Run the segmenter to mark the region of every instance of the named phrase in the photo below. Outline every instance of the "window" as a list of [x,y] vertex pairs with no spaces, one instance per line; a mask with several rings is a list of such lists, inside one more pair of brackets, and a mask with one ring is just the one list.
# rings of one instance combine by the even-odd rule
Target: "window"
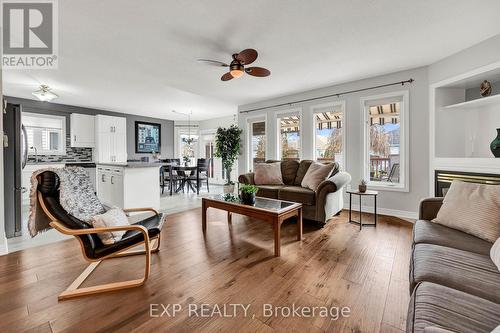
[[249,168],[253,170],[255,163],[263,163],[266,159],[266,124],[265,120],[260,120],[258,121],[254,121],[249,123],[249,145],[250,149],[249,156],[250,159]]
[[367,179],[370,186],[379,186],[408,191],[407,174],[407,169],[408,165],[407,160],[407,118],[408,92],[399,92],[399,93],[377,96],[369,98],[363,100],[364,118],[366,125],[364,133],[365,143],[365,163],[364,178]]
[[314,158],[320,162],[337,162],[341,166],[343,166],[344,160],[344,135],[343,112],[343,104],[330,104],[332,105],[319,106],[313,108],[314,126]]
[[195,135],[187,133],[188,134],[180,134],[180,157],[184,162],[189,161],[187,162],[193,163],[197,155],[198,139],[198,135]]
[[55,116],[40,114],[22,113],[22,122],[26,129],[28,145],[29,150],[31,155],[35,153],[39,155],[65,155],[65,141],[66,135],[65,133],[66,117],[62,116]]
[[278,122],[279,133],[278,134],[278,159],[285,160],[300,160],[301,150],[300,123],[300,114],[283,114],[279,115]]

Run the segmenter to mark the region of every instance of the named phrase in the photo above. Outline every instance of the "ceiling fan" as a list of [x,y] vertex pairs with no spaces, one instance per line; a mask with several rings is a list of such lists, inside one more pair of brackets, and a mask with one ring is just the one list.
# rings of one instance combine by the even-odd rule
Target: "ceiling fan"
[[269,70],[265,68],[261,67],[251,67],[245,68],[245,66],[251,64],[257,59],[258,55],[257,51],[253,49],[246,49],[238,53],[232,55],[233,59],[229,65],[225,63],[219,61],[207,59],[197,59],[198,62],[206,63],[212,65],[220,67],[229,67],[229,72],[225,73],[221,78],[222,81],[226,81],[243,76],[244,73],[254,76],[259,77],[265,77],[271,74]]

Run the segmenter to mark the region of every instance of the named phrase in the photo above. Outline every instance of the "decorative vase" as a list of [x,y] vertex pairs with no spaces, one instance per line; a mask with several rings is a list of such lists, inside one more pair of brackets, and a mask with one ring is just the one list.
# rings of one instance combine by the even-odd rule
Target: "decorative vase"
[[500,128],[497,128],[497,135],[495,139],[491,142],[490,147],[491,151],[496,158],[499,158],[500,156]]
[[358,187],[359,192],[361,193],[365,193],[367,189],[367,185],[361,185],[361,183]]
[[242,203],[249,205],[254,205],[256,200],[256,194],[254,193],[241,192],[241,199]]
[[234,193],[234,186],[236,185],[232,184],[225,184],[223,187],[223,193],[225,194]]

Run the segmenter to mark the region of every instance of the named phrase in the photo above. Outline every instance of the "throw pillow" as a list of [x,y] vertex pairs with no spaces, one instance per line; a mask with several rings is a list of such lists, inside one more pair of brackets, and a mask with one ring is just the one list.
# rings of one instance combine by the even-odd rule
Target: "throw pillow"
[[493,262],[494,262],[500,272],[500,238],[498,238],[495,242],[490,251],[490,256]]
[[[130,225],[128,218],[125,213],[121,209],[117,208],[112,208],[103,214],[97,215],[92,218],[92,226],[95,228],[99,228]],[[110,245],[115,243],[120,240],[127,231],[113,231],[111,232],[99,233],[97,234],[101,240],[105,245]]]
[[261,163],[255,164],[254,171],[254,181],[256,185],[284,185],[281,171],[281,162],[276,162],[274,163]]
[[496,185],[491,185],[479,184],[457,181],[453,181],[449,190],[444,198],[442,206],[433,222],[444,225],[448,227],[462,231],[493,243],[500,237],[500,186]]
[[326,180],[332,171],[335,165],[334,163],[323,164],[317,162],[313,162],[308,169],[301,183],[301,186],[316,191],[316,190],[320,183]]

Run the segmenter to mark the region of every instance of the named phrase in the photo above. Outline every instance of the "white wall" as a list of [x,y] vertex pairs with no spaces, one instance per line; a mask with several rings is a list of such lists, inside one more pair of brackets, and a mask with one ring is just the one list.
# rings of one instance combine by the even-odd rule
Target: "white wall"
[[0,134],[2,137],[0,137],[0,255],[8,253],[7,240],[5,236],[4,205],[4,183],[3,162],[3,107],[2,84],[2,77],[1,66],[0,69],[0,98],[1,106],[0,111],[1,109],[0,118]]
[[[427,67],[414,69],[319,89],[282,97],[257,103],[239,106],[239,111],[298,100],[368,87],[412,78],[416,81],[410,85],[381,88],[363,92],[350,94],[336,98],[332,98],[296,104],[289,106],[239,114],[239,126],[244,129],[244,136],[247,136],[247,121],[249,117],[267,116],[267,137],[266,158],[272,159],[277,158],[276,143],[277,134],[276,130],[276,112],[292,109],[302,109],[302,117],[301,133],[302,139],[302,159],[313,159],[313,134],[314,129],[312,111],[313,106],[333,101],[344,100],[346,107],[345,123],[346,143],[346,161],[345,170],[352,175],[354,186],[359,182],[363,173],[363,155],[362,135],[363,127],[360,100],[363,97],[403,90],[408,90],[410,103],[409,116],[409,138],[410,142],[409,171],[409,192],[380,191],[378,205],[381,213],[410,217],[415,217],[420,199],[429,195],[428,146],[429,133],[428,128],[428,84]],[[246,173],[248,154],[245,146],[244,154],[240,157],[239,173]],[[367,207],[373,204],[367,202]]]
[[219,127],[228,127],[232,125],[233,124],[237,124],[237,115],[232,115],[234,116],[229,116],[217,118],[206,120],[200,121],[198,122],[200,131],[212,130],[216,130]]
[[500,34],[499,34],[482,42],[439,61],[429,66],[429,83],[432,84],[457,75],[468,72],[474,69],[493,63],[498,62],[500,57]]

